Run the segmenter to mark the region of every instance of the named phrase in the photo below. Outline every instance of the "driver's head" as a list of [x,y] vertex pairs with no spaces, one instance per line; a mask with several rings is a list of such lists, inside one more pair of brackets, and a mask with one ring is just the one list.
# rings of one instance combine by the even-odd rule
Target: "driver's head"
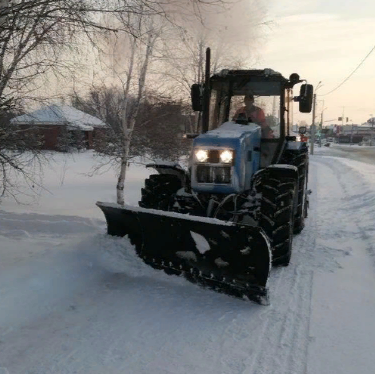
[[254,96],[251,94],[246,94],[244,98],[244,102],[246,107],[251,107],[254,103]]

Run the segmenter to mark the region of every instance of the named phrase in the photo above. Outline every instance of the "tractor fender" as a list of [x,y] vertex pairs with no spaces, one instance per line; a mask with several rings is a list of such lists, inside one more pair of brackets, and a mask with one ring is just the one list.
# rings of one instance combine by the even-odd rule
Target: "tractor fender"
[[185,170],[177,163],[151,163],[146,165],[146,168],[152,168],[156,170],[159,174],[165,174],[174,175],[178,177],[181,181],[182,185],[184,187],[189,184],[190,180],[189,176],[186,170]]
[[287,141],[286,147],[285,149],[289,151],[299,151],[307,149],[307,147],[306,142],[290,141],[288,143]]
[[298,168],[296,166],[288,164],[272,164],[267,167],[259,170],[253,175],[251,185],[251,189],[259,183],[261,183],[261,181],[265,176],[270,177],[275,177],[276,179],[283,178],[290,178],[298,180],[299,176]]
[[272,164],[274,165],[270,165],[264,170],[269,174],[274,176],[277,178],[291,178],[297,180],[298,180],[299,176],[298,168],[296,166],[287,164]]

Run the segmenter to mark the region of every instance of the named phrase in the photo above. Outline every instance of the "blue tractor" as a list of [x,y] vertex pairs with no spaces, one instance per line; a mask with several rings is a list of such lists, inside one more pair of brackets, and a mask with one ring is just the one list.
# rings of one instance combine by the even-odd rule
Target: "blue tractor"
[[[218,74],[210,75],[210,50],[207,48],[205,84],[193,84],[191,91],[193,110],[200,113],[199,132],[187,136],[194,139],[188,167],[184,168],[177,164],[165,163],[147,165],[158,171],[146,179],[139,207],[123,206],[98,202],[97,204],[105,214],[108,226],[108,234],[122,236],[128,235],[140,257],[148,264],[169,274],[181,275],[192,281],[219,291],[260,303],[267,303],[267,282],[272,265],[287,266],[291,259],[293,236],[303,230],[308,206],[308,149],[306,143],[296,141],[296,137],[289,136],[289,128],[292,122],[293,103],[298,101],[300,112],[310,113],[312,105],[313,87],[307,83],[301,84],[299,96],[293,96],[293,87],[303,82],[297,74],[292,74],[289,79],[270,69],[256,70],[223,70]],[[245,103],[249,97],[252,103]]]

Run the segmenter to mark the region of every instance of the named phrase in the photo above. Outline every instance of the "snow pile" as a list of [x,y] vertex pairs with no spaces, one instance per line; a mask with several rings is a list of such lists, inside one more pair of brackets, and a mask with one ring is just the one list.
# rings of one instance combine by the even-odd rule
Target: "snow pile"
[[157,276],[161,273],[146,265],[137,255],[133,246],[128,238],[111,237],[101,234],[92,239],[91,244],[91,248],[97,251],[99,261],[105,268],[107,270],[114,273],[126,273],[127,276],[134,277],[150,277]]
[[93,227],[101,229],[105,229],[105,225],[102,220],[85,218],[76,216],[50,215],[44,215],[32,213],[26,214],[20,214],[7,212],[0,210],[0,235],[11,237],[30,237],[34,235],[40,235],[57,236],[62,237],[66,235],[76,235],[78,236],[83,234],[92,233]]
[[196,247],[201,254],[203,254],[211,249],[209,244],[205,238],[201,235],[197,233],[190,231],[191,235],[195,243]]

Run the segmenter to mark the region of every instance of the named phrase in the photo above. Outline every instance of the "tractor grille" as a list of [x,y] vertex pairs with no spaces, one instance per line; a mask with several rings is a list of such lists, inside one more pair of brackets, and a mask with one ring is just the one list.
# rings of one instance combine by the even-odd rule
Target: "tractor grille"
[[[208,153],[208,158],[207,163],[211,164],[220,163],[221,163],[220,158],[220,154],[222,150],[217,150],[213,149],[215,150],[209,150]],[[235,156],[236,154],[234,150],[230,150],[233,152],[233,159],[230,165],[234,165],[235,160]]]
[[198,183],[222,184],[231,184],[231,166],[216,166],[202,165],[198,165],[196,171],[196,179]]

